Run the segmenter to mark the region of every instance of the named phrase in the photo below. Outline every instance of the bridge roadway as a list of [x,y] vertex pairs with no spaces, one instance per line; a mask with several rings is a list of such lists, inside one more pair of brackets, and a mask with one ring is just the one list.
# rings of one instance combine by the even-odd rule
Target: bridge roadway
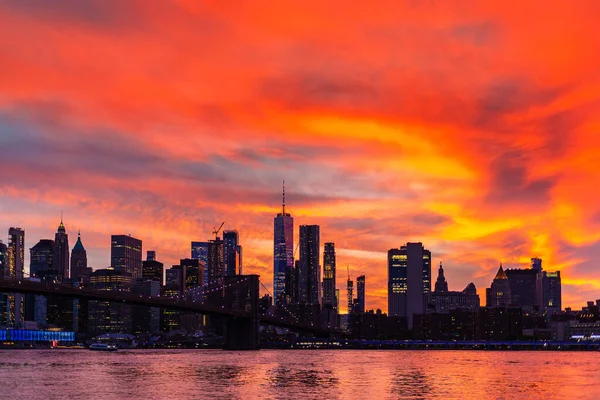
[[[176,299],[165,297],[149,297],[122,291],[102,291],[46,282],[34,282],[27,280],[14,280],[0,279],[0,293],[18,293],[78,298],[87,300],[108,301],[136,305],[171,309],[189,312],[193,312],[211,316],[221,316],[253,319],[253,314],[241,309],[234,309],[183,299]],[[310,325],[294,323],[272,316],[258,314],[260,324],[270,325],[293,330],[307,332],[322,337],[326,337],[336,333],[342,333],[335,330],[328,330]]]

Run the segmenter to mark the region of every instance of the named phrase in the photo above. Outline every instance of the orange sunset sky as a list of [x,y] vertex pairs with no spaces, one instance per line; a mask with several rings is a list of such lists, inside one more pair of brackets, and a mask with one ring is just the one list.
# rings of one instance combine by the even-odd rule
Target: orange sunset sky
[[128,233],[143,240],[144,252],[152,248],[168,267],[189,255],[190,241],[210,239],[213,226],[225,221],[225,229],[238,229],[244,249],[244,272],[257,273],[268,287],[272,286],[273,218],[280,209],[282,179],[286,181],[287,209],[295,219],[295,241],[299,224],[320,224],[322,242],[336,242],[339,288],[344,292],[347,264],[353,277],[367,275],[367,308],[387,308],[387,249],[418,240],[432,251],[435,279],[439,262],[443,260],[450,290],[461,290],[472,280],[483,299],[501,261],[506,267],[523,267],[535,256],[543,257],[545,270],[562,270],[563,306],[577,307],[600,296],[600,279],[597,268],[600,252],[600,30],[598,1],[376,1],[368,3],[341,1],[130,1],[8,0],[0,2],[0,228],[4,238],[10,225],[25,228],[28,249],[42,238],[53,238],[62,212],[72,248],[80,228],[91,268],[104,268],[110,264],[110,234]]

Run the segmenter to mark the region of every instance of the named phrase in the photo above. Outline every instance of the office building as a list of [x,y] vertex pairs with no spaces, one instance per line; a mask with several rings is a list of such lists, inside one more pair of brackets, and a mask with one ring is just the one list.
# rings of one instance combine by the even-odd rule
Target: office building
[[225,274],[224,251],[224,241],[217,237],[215,240],[210,240],[208,243],[208,282],[205,283],[209,285],[215,284],[219,284],[222,280]]
[[242,273],[242,247],[239,243],[239,235],[237,230],[225,230],[223,233],[223,240],[224,244],[223,251],[223,255],[225,267],[225,276],[233,276]]
[[320,256],[320,229],[318,225],[300,225],[300,241],[299,248],[300,254],[298,291],[299,295],[299,302],[304,304],[319,305],[321,298],[320,292],[321,292],[320,266],[319,262]]
[[[12,226],[9,230],[9,242],[7,250],[8,260],[6,264],[4,277],[7,279],[20,280],[24,278],[24,265],[25,235],[24,230]],[[24,321],[24,308],[23,295],[18,293],[12,294],[6,294],[6,316],[8,326],[18,328],[22,326]]]
[[491,287],[486,289],[486,307],[505,307],[511,305],[512,299],[510,288],[510,284],[507,276],[501,264],[497,273],[491,285]]
[[55,250],[53,261],[55,265],[54,269],[57,271],[57,280],[62,282],[64,280],[69,278],[70,261],[70,252],[68,240],[68,236],[62,218],[61,219],[60,224],[56,233],[54,242],[55,244],[54,250]]
[[204,280],[205,284],[209,282],[209,278],[208,275],[209,271],[208,264],[208,254],[209,242],[191,242],[191,258],[200,260],[205,267],[204,271]]
[[511,297],[510,304],[521,307],[524,311],[529,313],[533,312],[537,304],[537,291],[536,289],[538,272],[534,268],[530,269],[508,269],[504,271],[508,279]]
[[92,269],[88,267],[87,258],[87,254],[86,250],[83,245],[81,239],[81,234],[82,233],[78,232],[78,237],[76,243],[71,251],[71,269],[70,276],[74,282],[79,282],[84,284],[88,283],[92,273]]
[[[148,333],[154,333],[159,331],[160,327],[160,308],[144,306],[133,306],[132,325],[133,334]],[[159,297],[161,288],[159,280],[142,278],[134,282],[132,286],[131,292],[145,297]]]
[[548,271],[539,271],[537,278],[537,303],[540,308],[540,312],[547,314],[551,314],[559,312],[562,310],[561,287],[561,280],[560,271],[556,271],[552,272]]
[[164,264],[156,260],[156,251],[147,251],[147,258],[142,264],[142,277],[145,280],[154,280],[159,282],[160,286],[163,286],[164,282],[164,276],[163,278],[164,268]]
[[273,287],[275,305],[281,305],[287,303],[292,295],[291,293],[286,293],[286,288],[290,286],[286,281],[286,277],[290,277],[294,268],[293,228],[294,228],[292,216],[285,211],[285,186],[283,189],[282,212],[277,214],[274,220],[274,270],[273,274],[274,278]]
[[132,280],[142,277],[142,241],[129,235],[111,235],[111,267],[116,269],[121,268],[130,275]]
[[355,312],[362,313],[366,312],[365,311],[365,275],[361,275],[356,279],[357,287],[357,299],[355,308]]
[[198,259],[181,259],[180,264],[182,272],[183,290],[186,291],[204,285],[203,278],[204,280],[204,267]]
[[[88,305],[88,313],[87,330],[88,334],[94,336],[106,333],[131,333],[132,311],[131,305],[114,302],[89,300]],[[108,268],[95,270],[90,279],[90,285],[92,289],[100,291],[131,291],[132,279],[131,274],[123,268],[116,268],[110,267]]]
[[55,253],[55,241],[47,239],[43,239],[30,249],[30,277],[34,277],[38,278],[42,281],[54,282],[58,277],[58,272],[55,268],[56,266],[53,260]]
[[[0,292],[0,326],[8,326],[8,294]],[[8,269],[7,263],[8,261],[8,249],[7,245],[0,241],[0,279],[5,278],[5,273]]]
[[423,314],[426,309],[427,297],[431,290],[431,254],[429,250],[425,249],[421,243],[408,243],[398,249],[390,249],[388,252],[388,312],[390,316],[406,317],[408,329],[412,329],[413,314]]
[[329,242],[324,244],[323,263],[323,308],[325,308],[337,310],[337,303],[335,295],[336,285],[336,256],[334,243]]
[[348,314],[352,313],[353,309],[353,281],[351,280],[349,274],[348,276],[346,290],[347,288],[347,312]]

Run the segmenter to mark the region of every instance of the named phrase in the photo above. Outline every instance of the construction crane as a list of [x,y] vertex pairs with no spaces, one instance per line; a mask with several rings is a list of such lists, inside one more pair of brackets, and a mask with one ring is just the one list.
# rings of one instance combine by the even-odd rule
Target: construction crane
[[215,240],[219,239],[218,238],[218,234],[221,230],[225,222],[224,220],[221,225],[220,225],[218,229],[215,226],[213,231],[212,233],[215,235]]

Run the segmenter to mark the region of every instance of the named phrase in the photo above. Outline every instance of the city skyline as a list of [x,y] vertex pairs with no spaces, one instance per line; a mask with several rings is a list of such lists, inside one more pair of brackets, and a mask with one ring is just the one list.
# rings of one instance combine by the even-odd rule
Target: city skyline
[[[355,299],[353,299],[359,303],[359,308],[363,313],[368,308],[373,310],[378,309],[383,310],[383,312],[389,313],[390,293],[397,293],[392,290],[393,280],[389,280],[390,266],[398,263],[395,261],[391,261],[392,254],[394,254],[396,258],[398,254],[406,254],[407,246],[415,245],[419,248],[418,259],[423,258],[423,271],[421,277],[418,279],[421,279],[420,284],[425,286],[423,293],[430,293],[432,289],[432,284],[435,283],[432,278],[431,263],[434,259],[431,252],[423,247],[423,243],[413,243],[407,242],[407,243],[396,248],[389,249],[386,256],[386,270],[388,270],[388,277],[386,280],[386,304],[382,307],[365,307],[370,304],[364,300],[368,298],[368,297],[364,288],[365,275],[358,276],[353,274],[348,276],[351,281],[357,280],[357,287],[352,293],[359,296]],[[297,228],[300,229],[316,229],[316,237],[317,241],[315,250],[319,249],[323,251],[320,256],[314,253],[315,261],[320,268],[315,273],[316,282],[318,282],[314,296],[322,306],[325,304],[325,298],[322,291],[326,288],[325,278],[325,266],[327,262],[326,255],[327,257],[327,246],[330,246],[330,250],[333,251],[333,262],[335,266],[335,250],[333,247],[334,243],[328,242],[321,245],[319,242],[319,225],[302,225]],[[117,235],[111,234],[111,245],[109,249],[109,254],[111,254],[111,261],[107,266],[95,267],[97,268],[90,267],[93,271],[100,270],[107,268],[113,268],[114,264],[113,253],[116,239],[121,240],[128,240],[135,244],[139,250],[134,251],[140,259],[139,262],[142,263],[142,245],[143,239],[136,238],[130,234],[126,235]],[[541,270],[542,258],[535,257],[530,259],[530,265],[519,265],[515,268],[524,268],[528,271],[536,272]],[[188,257],[183,255],[179,262],[187,261],[194,261],[198,259],[203,259],[201,255],[194,253],[198,245],[204,244],[208,245],[208,242],[202,242],[192,241],[191,244],[192,253],[191,251],[192,259],[183,260]],[[26,251],[23,260],[24,265],[23,266],[24,276],[28,277],[31,271],[30,269],[32,265],[32,254],[28,256]],[[81,241],[81,232],[79,229],[78,234],[78,238],[76,243],[71,250],[69,248],[69,255],[71,251],[76,252],[82,250],[86,252],[83,248]],[[157,257],[157,250],[147,250],[147,247],[143,252],[147,253],[148,258],[144,260],[161,261],[159,256]],[[344,289],[348,295],[347,281],[341,282],[340,280],[336,280],[335,291],[344,291]],[[238,248],[238,251],[241,251],[241,243],[237,241],[238,235],[237,230],[224,230],[223,234],[229,233],[230,234],[234,233],[236,238],[236,244],[234,247]],[[52,242],[53,248],[55,248],[53,241],[48,239],[40,239],[36,241],[36,245],[30,248],[32,251],[46,242]],[[488,297],[490,295],[486,292],[490,290],[487,286],[482,288],[478,289],[477,294],[484,298]],[[58,233],[66,234],[68,237],[68,231],[65,226],[61,217]],[[162,262],[158,264],[164,265],[164,274],[170,267],[180,267],[179,263],[170,264]],[[407,313],[406,315],[411,315],[414,311],[402,311],[404,312],[394,311],[392,315],[404,315],[403,313]],[[344,307],[341,303],[338,307],[339,311],[337,311],[342,313],[349,312],[349,307],[344,308]],[[493,278],[488,286],[494,288],[494,283],[498,278],[498,272],[496,272]],[[266,281],[262,284],[270,288],[275,283],[272,278],[270,283]],[[404,301],[401,307],[405,308],[410,303],[414,305],[413,302]],[[22,227],[10,227],[11,230],[15,229],[25,231]],[[302,265],[297,258],[296,261],[296,266],[299,267]],[[448,291],[448,284],[444,279],[445,290]],[[362,292],[358,286],[361,279],[362,279]],[[440,271],[442,271],[442,278],[443,276],[442,263],[440,260]],[[504,270],[502,262],[500,264],[500,271]],[[68,268],[67,275],[73,267],[71,266]],[[297,242],[298,248],[302,247],[300,242]],[[25,243],[25,248],[27,248],[27,239],[23,242]],[[219,242],[224,242],[219,236],[218,238]],[[285,215],[289,216],[290,214],[285,213],[285,207],[283,210]],[[226,270],[221,272],[225,275],[227,275]],[[562,308],[572,307],[571,305],[567,305]],[[0,239],[0,243],[4,243],[4,240]],[[406,286],[402,293],[406,293]],[[349,275],[350,273],[349,266],[347,266]],[[421,295],[421,290],[419,290],[419,298]],[[140,263],[140,277],[141,275],[141,265]],[[298,282],[299,286],[304,286],[299,282]],[[471,281],[468,285],[474,285]],[[263,280],[269,278],[261,277]],[[278,216],[283,215],[280,212]],[[544,271],[544,276],[546,275],[546,271]],[[211,234],[215,234],[214,230]],[[39,262],[37,258],[35,262]],[[558,271],[559,277],[560,275],[560,271]],[[362,303],[361,300],[361,294],[362,296]],[[511,271],[508,268],[507,271]]]
[[0,137],[2,177],[0,204],[0,230],[17,225],[26,230],[26,249],[54,236],[62,209],[71,247],[80,228],[90,267],[103,269],[110,264],[110,234],[130,234],[144,241],[144,249],[155,249],[164,265],[174,265],[189,254],[191,241],[208,241],[214,226],[226,220],[225,228],[238,229],[243,246],[244,273],[259,273],[270,286],[273,272],[273,219],[280,210],[280,181],[286,179],[289,210],[296,226],[319,224],[322,243],[334,241],[339,269],[337,289],[346,292],[340,281],[348,264],[353,276],[367,275],[367,308],[386,308],[386,251],[409,242],[421,242],[432,251],[432,266],[443,260],[452,290],[461,290],[472,281],[483,299],[501,261],[506,268],[527,266],[531,258],[540,257],[549,271],[561,270],[563,305],[576,307],[600,293],[597,264],[600,257],[600,208],[594,183],[599,181],[597,123],[598,39],[595,3],[574,4],[566,11],[559,5],[474,4],[460,7],[450,3],[386,2],[364,9],[350,3],[337,8],[317,7],[309,1],[295,6],[275,4],[259,15],[247,6],[134,3],[120,8],[111,4],[26,1],[0,4],[0,24],[10,33],[0,38],[1,60]]

